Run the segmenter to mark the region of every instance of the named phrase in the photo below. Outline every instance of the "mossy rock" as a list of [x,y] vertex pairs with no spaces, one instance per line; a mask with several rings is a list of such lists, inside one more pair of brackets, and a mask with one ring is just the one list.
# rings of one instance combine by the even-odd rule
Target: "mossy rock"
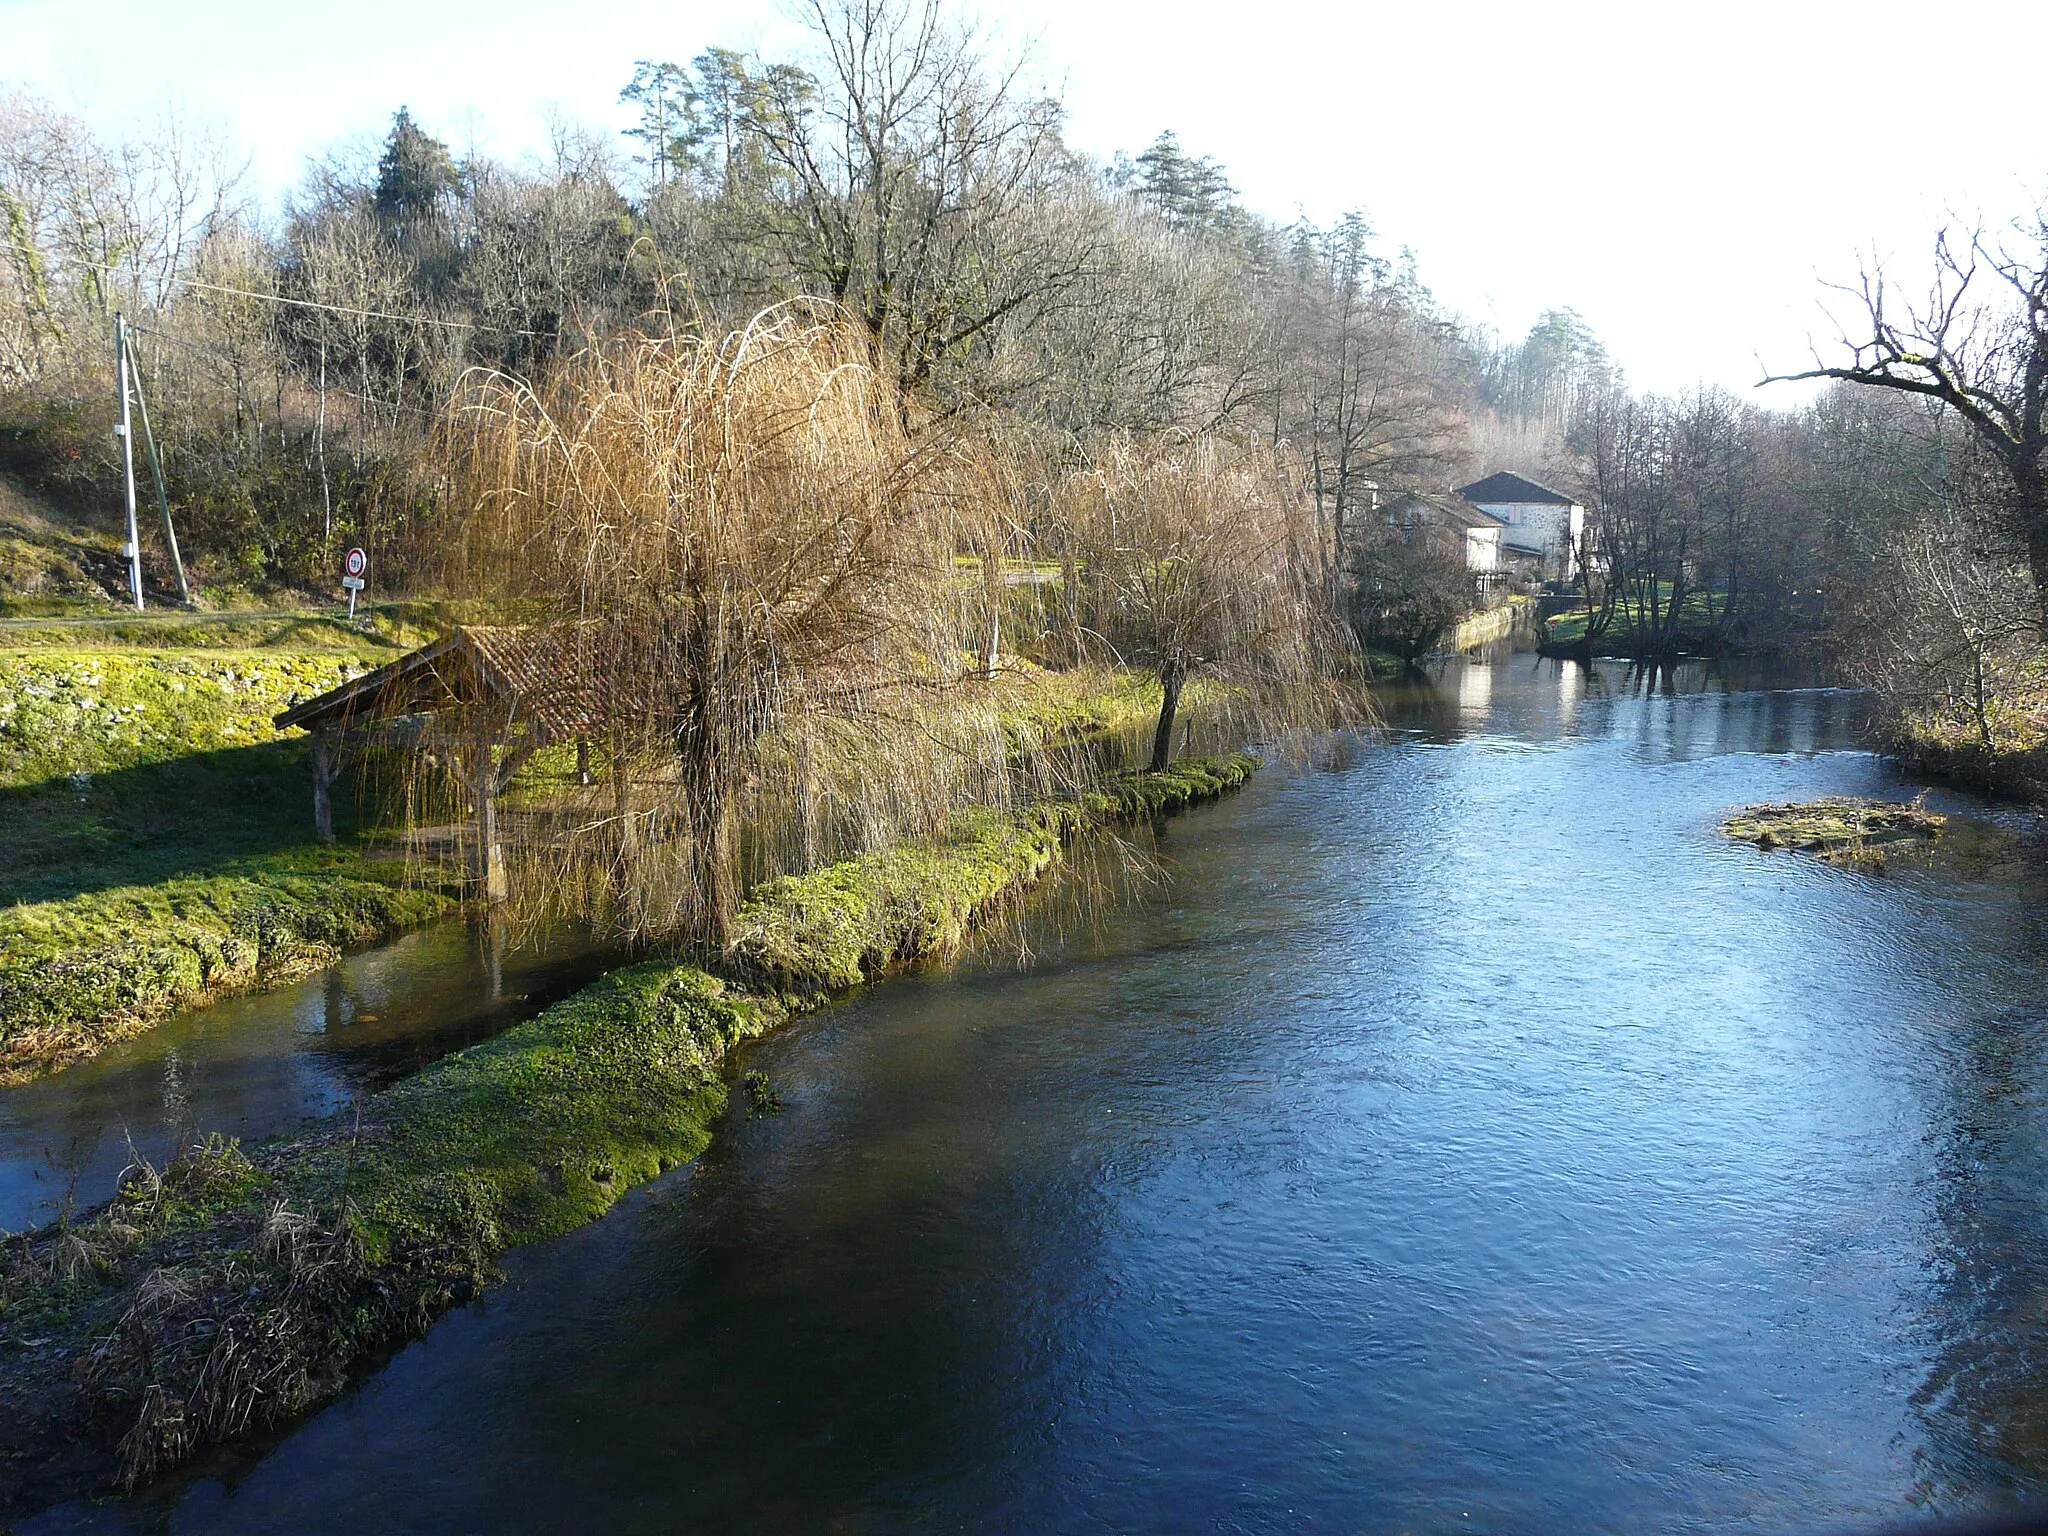
[[1883,867],[1883,845],[1936,838],[1947,820],[1915,803],[1888,802],[1854,797],[1831,797],[1808,802],[1759,804],[1742,809],[1721,824],[1724,836],[1767,850],[1783,848],[1809,852],[1826,861],[1845,865]]

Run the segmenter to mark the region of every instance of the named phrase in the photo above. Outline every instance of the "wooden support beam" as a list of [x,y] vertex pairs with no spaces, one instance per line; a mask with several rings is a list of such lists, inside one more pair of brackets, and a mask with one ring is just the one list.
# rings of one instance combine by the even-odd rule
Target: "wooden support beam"
[[313,817],[316,836],[323,841],[332,841],[334,837],[331,798],[331,789],[340,767],[340,756],[336,734],[332,729],[323,727],[311,733],[311,766],[313,786]]

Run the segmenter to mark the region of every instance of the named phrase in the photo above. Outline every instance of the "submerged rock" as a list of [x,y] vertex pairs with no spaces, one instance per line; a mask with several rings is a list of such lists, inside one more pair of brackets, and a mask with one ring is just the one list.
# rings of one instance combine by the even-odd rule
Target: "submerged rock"
[[1787,848],[1810,852],[1829,863],[1882,869],[1884,861],[1883,845],[1938,837],[1947,820],[1943,815],[1925,810],[1920,802],[1900,803],[1849,797],[1832,797],[1804,803],[1762,804],[1743,808],[1722,823],[1723,835],[1764,849]]

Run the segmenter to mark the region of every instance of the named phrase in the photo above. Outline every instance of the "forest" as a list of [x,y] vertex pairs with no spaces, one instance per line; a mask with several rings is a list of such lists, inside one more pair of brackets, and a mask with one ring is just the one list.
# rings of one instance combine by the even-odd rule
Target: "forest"
[[[768,59],[710,46],[685,63],[643,59],[620,89],[638,121],[619,142],[561,126],[543,164],[459,158],[401,106],[376,151],[319,161],[280,209],[259,205],[236,174],[235,148],[172,121],[135,142],[108,144],[46,102],[18,91],[1,103],[0,467],[90,535],[15,524],[0,533],[0,576],[13,610],[115,590],[120,474],[110,322],[125,314],[159,443],[167,504],[205,603],[218,607],[331,592],[341,550],[360,544],[386,593],[451,595],[476,580],[476,426],[514,396],[600,387],[640,347],[706,357],[752,328],[833,330],[897,414],[895,458],[949,510],[931,536],[995,574],[1004,563],[1082,571],[1084,479],[1191,450],[1268,483],[1300,591],[1361,646],[1413,656],[1478,599],[1443,531],[1375,516],[1384,504],[1507,468],[1561,489],[1589,509],[1577,614],[1559,644],[1647,658],[1760,649],[1812,651],[1887,690],[1909,732],[1986,770],[2034,745],[2028,689],[2039,651],[2038,548],[2040,403],[2025,396],[2030,323],[2038,362],[2042,236],[1942,236],[1928,323],[1975,342],[2018,415],[1996,422],[1900,349],[1875,354],[1899,319],[1867,277],[1840,345],[1815,350],[1825,391],[1639,393],[1571,310],[1547,312],[1522,338],[1501,338],[1451,312],[1360,211],[1324,228],[1250,213],[1222,167],[1168,133],[1104,164],[1065,142],[1061,104],[937,5],[814,0],[802,59]],[[1079,579],[1067,582],[1056,650],[1128,623],[1084,623]],[[145,538],[146,580],[161,594],[175,590],[163,539]],[[977,619],[985,662],[1001,649],[994,612]]]

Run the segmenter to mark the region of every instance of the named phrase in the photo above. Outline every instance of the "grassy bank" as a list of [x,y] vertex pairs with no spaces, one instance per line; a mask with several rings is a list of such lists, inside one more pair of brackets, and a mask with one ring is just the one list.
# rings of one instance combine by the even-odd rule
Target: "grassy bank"
[[[1648,656],[1657,648],[1650,636],[1650,616],[1646,606],[1630,601],[1618,602],[1603,629],[1593,633],[1594,611],[1582,607],[1558,614],[1543,622],[1540,648],[1545,654],[1574,655]],[[1721,594],[1693,591],[1685,596],[1676,627],[1669,638],[1671,648],[1690,654],[1712,654],[1724,649],[1720,628]],[[1668,625],[1668,615],[1660,610],[1659,618]],[[1669,587],[1665,584],[1664,598],[1668,603]]]
[[293,644],[268,650],[236,645],[189,651],[109,643],[93,650],[62,644],[0,651],[0,1084],[81,1059],[182,1006],[284,979],[452,905],[445,893],[402,888],[396,871],[363,864],[353,804],[339,806],[343,841],[330,847],[311,843],[306,748],[274,730],[270,716],[288,704],[359,674],[391,653],[349,632],[336,644],[304,648],[305,634],[287,625]]
[[[301,649],[314,620],[217,621],[226,637],[250,639],[242,624],[281,624],[278,649],[48,646],[0,653],[0,1085],[82,1060],[186,1005],[291,979],[354,947],[453,909],[454,893],[406,887],[403,869],[364,861],[366,808],[353,796],[336,797],[337,844],[311,844],[306,743],[273,729],[274,712],[392,655],[345,631],[334,649]],[[1032,668],[977,706],[1019,749],[1137,737],[1157,709],[1156,683],[1141,675],[1101,672],[1041,673]],[[530,762],[506,802],[544,801],[574,780],[574,752],[565,745]],[[848,972],[838,954],[827,978],[790,978],[802,987],[850,985],[863,971]],[[876,869],[862,876],[894,891],[911,872]],[[178,621],[167,615],[148,620],[151,639]],[[385,628],[411,621],[394,609]]]
[[488,1043],[448,1058],[370,1101],[364,1113],[249,1152],[219,1140],[194,1149],[168,1170],[133,1169],[115,1201],[80,1220],[0,1247],[0,1396],[14,1411],[0,1418],[0,1513],[34,1508],[74,1492],[144,1479],[197,1449],[282,1420],[334,1395],[361,1361],[479,1289],[507,1249],[564,1232],[601,1214],[629,1189],[700,1153],[726,1100],[726,1054],[838,985],[953,946],[976,919],[1029,884],[1058,856],[1061,836],[1085,824],[1170,812],[1244,782],[1256,761],[1243,757],[1181,764],[1164,775],[1134,775],[1079,803],[965,818],[941,844],[870,856],[758,889],[742,911],[730,982],[693,966],[656,963],[626,969]]
[[0,1087],[91,1057],[107,1045],[146,1029],[166,1014],[199,1001],[279,983],[331,962],[346,950],[453,909],[451,894],[402,885],[395,869],[384,879],[349,852],[312,849],[205,876],[92,892],[64,900],[0,908]]
[[390,653],[371,650],[224,649],[199,652],[146,648],[88,650],[40,647],[0,651],[0,787],[21,787],[57,779],[72,780],[280,739],[270,719],[276,712],[369,670]]

